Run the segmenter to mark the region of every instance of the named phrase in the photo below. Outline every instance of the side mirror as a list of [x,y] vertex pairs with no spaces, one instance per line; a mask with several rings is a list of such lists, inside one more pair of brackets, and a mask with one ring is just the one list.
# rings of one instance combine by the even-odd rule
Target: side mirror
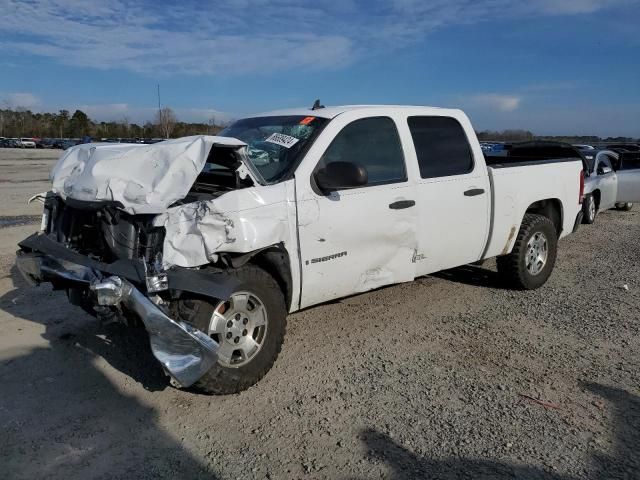
[[599,167],[598,170],[598,175],[602,175],[607,174],[612,172],[612,168],[610,167],[604,166],[606,167]]
[[365,167],[356,163],[337,161],[329,163],[323,168],[319,169],[314,176],[317,186],[324,192],[328,192],[345,189],[356,188],[368,184],[368,174]]

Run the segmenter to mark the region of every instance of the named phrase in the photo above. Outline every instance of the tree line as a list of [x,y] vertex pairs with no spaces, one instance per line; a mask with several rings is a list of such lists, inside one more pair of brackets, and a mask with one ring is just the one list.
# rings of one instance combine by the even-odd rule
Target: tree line
[[527,130],[515,130],[493,131],[486,131],[476,132],[480,141],[518,142],[537,140],[544,140],[564,142],[574,144],[613,143],[621,143],[638,142],[640,139],[634,139],[630,137],[607,137],[605,138],[597,136],[538,136]]
[[[0,137],[17,138],[21,137],[46,138],[80,138],[84,137],[101,138],[173,138],[201,134],[214,135],[223,128],[212,116],[207,123],[180,122],[171,108],[166,107],[157,112],[153,121],[148,121],[143,124],[131,123],[125,115],[120,121],[98,122],[91,119],[82,110],[76,110],[73,114],[63,109],[56,113],[41,113],[19,108],[15,109],[0,109]],[[486,131],[476,132],[480,141],[492,141],[515,142],[537,140],[545,140],[564,141],[569,143],[632,142],[640,140],[626,137],[571,136],[538,136],[527,130],[512,129],[501,131]]]
[[67,110],[61,110],[56,113],[47,113],[33,112],[27,109],[0,109],[0,137],[15,138],[23,137],[36,138],[81,138],[85,137],[100,138],[175,138],[183,136],[202,134],[214,135],[222,129],[213,116],[207,123],[193,123],[179,121],[171,108],[165,107],[158,112],[153,121],[148,121],[142,124],[131,123],[126,115],[119,121],[99,122],[92,120],[84,111],[76,110],[72,114]]

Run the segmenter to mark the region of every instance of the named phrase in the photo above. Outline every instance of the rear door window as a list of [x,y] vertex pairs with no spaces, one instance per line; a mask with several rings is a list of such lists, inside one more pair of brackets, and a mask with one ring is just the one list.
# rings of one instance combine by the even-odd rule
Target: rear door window
[[423,179],[465,174],[470,172],[474,169],[473,155],[467,138],[463,128],[457,120],[451,117],[435,116],[413,116],[408,118],[408,124],[414,144],[419,165],[420,173]]

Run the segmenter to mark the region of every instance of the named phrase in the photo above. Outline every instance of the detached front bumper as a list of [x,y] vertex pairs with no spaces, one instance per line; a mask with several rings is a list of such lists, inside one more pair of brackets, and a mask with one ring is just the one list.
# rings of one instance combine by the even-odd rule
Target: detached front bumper
[[204,375],[218,360],[218,344],[205,334],[183,322],[174,320],[168,316],[146,296],[139,291],[129,282],[118,277],[111,277],[92,284],[91,289],[95,292],[99,304],[113,306],[122,304],[129,310],[135,312],[143,322],[149,334],[151,347],[154,355],[174,380],[182,387],[187,387],[192,385]]
[[[204,375],[218,360],[218,344],[206,334],[183,322],[172,319],[134,284],[144,285],[144,277],[140,278],[140,271],[134,263],[125,261],[105,264],[70,250],[40,233],[19,243],[22,250],[17,253],[16,265],[25,278],[32,283],[50,282],[57,288],[78,286],[89,289],[94,293],[98,305],[121,306],[138,315],[149,334],[152,351],[167,373],[182,387],[189,387]],[[187,270],[168,275],[170,288],[179,291],[197,291],[211,286],[217,299],[227,299],[236,286],[232,281],[208,275],[203,276],[199,270]],[[202,278],[210,283],[201,284]],[[187,288],[194,283],[195,288]]]

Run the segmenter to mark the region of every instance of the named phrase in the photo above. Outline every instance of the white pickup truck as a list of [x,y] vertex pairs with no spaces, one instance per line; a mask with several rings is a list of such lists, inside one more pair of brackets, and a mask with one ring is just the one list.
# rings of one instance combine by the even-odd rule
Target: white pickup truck
[[149,333],[152,350],[175,385],[220,394],[242,391],[257,382],[271,368],[283,345],[287,312],[496,256],[498,267],[516,289],[534,289],[544,284],[554,268],[558,239],[570,234],[580,222],[584,166],[580,159],[545,160],[496,158],[487,163],[468,117],[460,110],[425,107],[385,106],[317,107],[285,110],[240,119],[216,136],[187,137],[150,145],[84,144],[65,151],[52,173],[52,191],[37,196],[44,202],[42,230],[21,242],[17,266],[33,282],[51,282],[56,289],[66,290],[70,301],[101,317],[143,321]]

